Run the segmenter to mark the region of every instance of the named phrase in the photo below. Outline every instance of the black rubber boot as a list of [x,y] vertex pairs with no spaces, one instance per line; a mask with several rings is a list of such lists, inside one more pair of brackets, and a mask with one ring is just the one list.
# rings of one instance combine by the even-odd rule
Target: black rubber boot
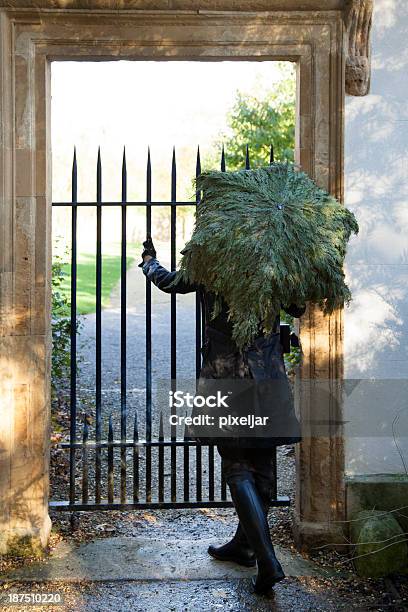
[[254,567],[256,564],[256,558],[254,553],[249,546],[247,540],[245,533],[242,528],[241,524],[239,523],[235,534],[231,541],[222,546],[216,547],[212,545],[209,546],[208,551],[209,555],[218,560],[233,562],[246,567]]
[[275,553],[271,540],[264,505],[253,480],[247,477],[236,477],[230,480],[229,485],[231,496],[241,524],[256,556],[258,568],[258,576],[252,581],[256,594],[266,594],[276,583],[285,578],[285,575]]

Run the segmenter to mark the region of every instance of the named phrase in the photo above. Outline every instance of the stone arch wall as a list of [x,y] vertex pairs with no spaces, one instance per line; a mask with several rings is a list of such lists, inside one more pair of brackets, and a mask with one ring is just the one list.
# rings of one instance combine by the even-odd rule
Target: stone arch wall
[[[51,282],[51,224],[50,61],[60,59],[212,59],[287,59],[298,63],[297,143],[296,160],[324,187],[341,199],[343,195],[343,118],[345,82],[346,31],[341,0],[295,2],[275,0],[213,0],[190,2],[183,0],[132,0],[125,3],[120,0],[32,0],[22,1],[0,1],[0,229],[0,316],[0,391],[2,399],[0,433],[0,552],[12,550],[14,545],[23,542],[35,550],[45,545],[49,534],[48,491],[49,388],[51,348],[50,308]],[[336,427],[323,438],[308,430],[297,454],[297,482],[296,533],[299,546],[307,546],[318,538],[328,542],[339,534],[338,523],[344,516],[343,439]],[[326,318],[316,309],[309,308],[302,320],[300,331],[304,353],[301,378],[336,380],[342,377],[342,312]],[[313,393],[301,391],[299,408],[306,423],[316,412]],[[331,420],[338,421],[338,409],[329,406]]]

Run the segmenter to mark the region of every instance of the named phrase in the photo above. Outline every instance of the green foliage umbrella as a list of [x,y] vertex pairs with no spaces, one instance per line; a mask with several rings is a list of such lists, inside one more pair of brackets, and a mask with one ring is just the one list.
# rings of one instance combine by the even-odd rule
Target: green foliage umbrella
[[209,171],[197,176],[196,187],[204,193],[197,208],[195,228],[191,239],[186,245],[176,281],[180,278],[201,284],[208,290],[223,298],[228,305],[230,318],[233,324],[233,337],[240,348],[250,342],[262,327],[267,334],[281,306],[293,303],[300,305],[308,301],[318,304],[326,314],[350,301],[351,293],[344,280],[343,266],[347,243],[352,232],[358,233],[358,225],[354,215],[329,194],[318,187],[308,175],[299,171],[291,164],[274,163],[268,167],[232,172]]

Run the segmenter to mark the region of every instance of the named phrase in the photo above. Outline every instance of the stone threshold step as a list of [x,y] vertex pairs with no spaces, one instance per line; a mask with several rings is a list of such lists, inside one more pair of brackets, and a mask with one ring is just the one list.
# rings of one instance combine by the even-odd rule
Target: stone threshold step
[[[208,544],[214,543],[214,539],[161,539],[126,537],[114,537],[92,541],[79,545],[63,542],[58,545],[48,558],[0,575],[0,582],[13,580],[24,581],[54,581],[77,582],[87,580],[92,581],[157,580],[208,580],[249,578],[255,573],[255,569],[242,568],[232,563],[225,563],[214,560],[207,553]],[[276,552],[287,576],[305,576],[328,577],[334,574],[306,560],[300,555],[276,545]]]

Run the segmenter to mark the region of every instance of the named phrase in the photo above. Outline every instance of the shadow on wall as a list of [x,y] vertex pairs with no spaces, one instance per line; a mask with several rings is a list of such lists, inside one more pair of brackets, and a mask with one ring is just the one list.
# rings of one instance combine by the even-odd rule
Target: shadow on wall
[[346,102],[346,145],[345,149],[346,205],[355,212],[360,226],[360,235],[352,240],[346,260],[346,272],[354,298],[345,315],[345,365],[347,378],[370,377],[397,378],[408,377],[408,250],[408,109],[406,102],[408,95],[408,49],[406,45],[408,34],[408,6],[405,0],[377,0],[374,13],[372,39],[372,79],[370,96],[360,98],[348,98]]
[[[44,500],[48,500],[48,464],[44,459],[49,454],[49,388],[41,379],[41,367],[38,374],[35,367],[40,364],[44,354],[44,344],[42,336],[20,336],[20,341],[10,345],[9,354],[0,359],[0,396],[2,400],[0,434],[0,560],[6,550],[17,556],[40,555],[51,526]],[[24,310],[21,314],[21,320],[29,317],[30,311]],[[18,357],[13,351],[18,350]]]
[[[2,491],[2,502],[0,506],[0,575],[1,577],[3,555],[7,552],[10,556],[25,557],[39,557],[43,555],[43,547],[51,526],[50,520],[44,512],[43,499],[43,491],[46,486],[46,474],[42,473],[40,460],[34,460],[30,465],[37,464],[28,478],[18,482],[18,475],[11,480],[8,487],[3,482]],[[8,464],[13,466],[12,477],[18,471],[15,467],[16,463],[21,461],[21,451],[23,447],[19,445],[21,449],[10,453],[5,447],[0,447],[0,458],[4,465]],[[28,460],[26,468],[28,470]]]

